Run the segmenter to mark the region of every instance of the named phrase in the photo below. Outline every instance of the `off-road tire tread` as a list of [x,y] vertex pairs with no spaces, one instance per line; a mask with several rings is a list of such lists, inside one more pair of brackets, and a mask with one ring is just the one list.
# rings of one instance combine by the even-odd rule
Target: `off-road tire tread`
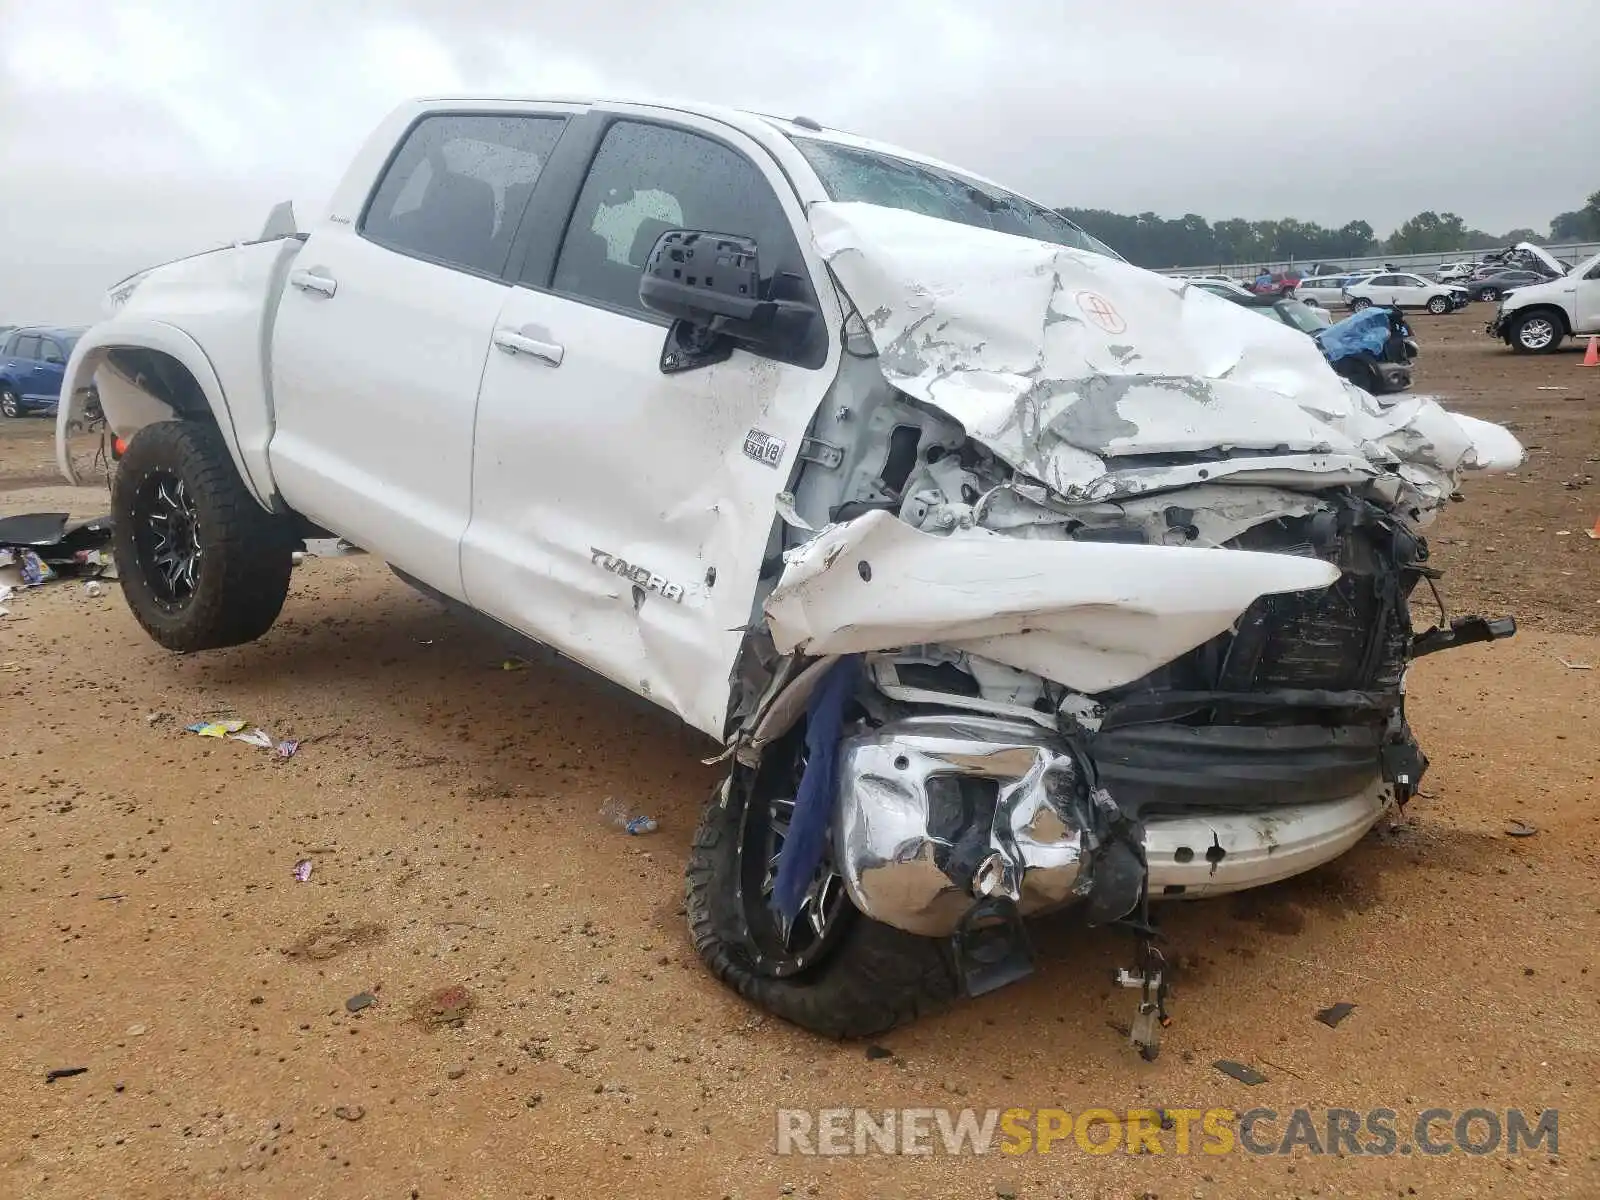
[[704,809],[686,868],[686,910],[694,949],[713,974],[750,1002],[812,1032],[836,1039],[872,1037],[952,1003],[960,990],[945,941],[916,936],[854,913],[851,927],[840,934],[841,942],[825,960],[797,977],[773,978],[758,972],[752,966],[733,889],[738,871],[739,812],[737,799],[724,808],[715,797]]
[[[287,597],[292,569],[293,543],[286,520],[263,509],[245,488],[217,427],[200,421],[166,421],[140,428],[118,465],[113,488],[113,554],[128,604],[136,620],[157,643],[172,651],[191,652],[240,645],[257,639],[273,625]],[[184,479],[194,500],[203,537],[204,557],[198,587],[188,606],[174,615],[161,610],[140,569],[133,536],[132,509],[139,482],[150,469],[171,469]]]

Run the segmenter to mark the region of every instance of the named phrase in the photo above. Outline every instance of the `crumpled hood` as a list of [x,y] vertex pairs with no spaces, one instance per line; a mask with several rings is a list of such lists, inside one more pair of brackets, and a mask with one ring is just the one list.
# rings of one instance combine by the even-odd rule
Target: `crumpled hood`
[[1310,337],[1204,291],[1103,256],[873,205],[829,202],[812,205],[809,216],[816,246],[865,321],[888,382],[960,421],[971,438],[1070,500],[1104,500],[1228,477],[1294,488],[1370,481],[1384,498],[1424,514],[1445,502],[1464,468],[1512,469],[1524,453],[1514,436],[1497,426],[1449,413],[1429,398],[1412,396],[1387,405],[1338,378]]

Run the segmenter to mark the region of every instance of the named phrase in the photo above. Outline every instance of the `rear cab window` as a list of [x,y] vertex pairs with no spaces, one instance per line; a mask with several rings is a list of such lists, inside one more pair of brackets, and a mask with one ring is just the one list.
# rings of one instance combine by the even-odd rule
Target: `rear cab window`
[[566,124],[566,117],[536,114],[447,114],[427,115],[414,124],[380,178],[359,225],[361,236],[398,252],[482,275],[497,276],[505,270],[514,235],[539,177]]

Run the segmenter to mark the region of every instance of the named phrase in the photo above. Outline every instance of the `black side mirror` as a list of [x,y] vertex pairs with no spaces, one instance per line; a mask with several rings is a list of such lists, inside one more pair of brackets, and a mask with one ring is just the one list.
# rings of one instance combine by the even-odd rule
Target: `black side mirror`
[[656,240],[640,280],[639,297],[645,308],[674,318],[660,366],[669,373],[725,360],[736,345],[775,359],[793,361],[808,348],[813,323],[820,315],[809,302],[763,296],[757,242],[749,237],[673,228]]

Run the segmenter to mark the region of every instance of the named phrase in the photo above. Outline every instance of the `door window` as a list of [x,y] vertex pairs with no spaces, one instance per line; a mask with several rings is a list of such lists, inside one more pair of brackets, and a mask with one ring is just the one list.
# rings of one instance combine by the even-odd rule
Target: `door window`
[[564,126],[564,118],[499,114],[448,114],[426,117],[414,126],[379,182],[360,225],[363,236],[402,253],[484,274],[497,275],[504,271],[515,231],[543,167]]
[[65,362],[65,357],[60,346],[53,339],[41,338],[39,342],[40,350],[38,357],[46,363],[61,364]]
[[37,336],[29,335],[18,336],[14,344],[12,353],[16,358],[35,361],[39,359],[39,346],[40,340]]
[[804,264],[787,217],[769,183],[747,158],[718,141],[679,128],[620,120],[608,128],[585,181],[559,251],[551,287],[560,293],[624,311],[647,314],[639,299],[639,282],[650,252],[663,232],[676,227],[755,238],[765,299],[809,299],[812,295]]

